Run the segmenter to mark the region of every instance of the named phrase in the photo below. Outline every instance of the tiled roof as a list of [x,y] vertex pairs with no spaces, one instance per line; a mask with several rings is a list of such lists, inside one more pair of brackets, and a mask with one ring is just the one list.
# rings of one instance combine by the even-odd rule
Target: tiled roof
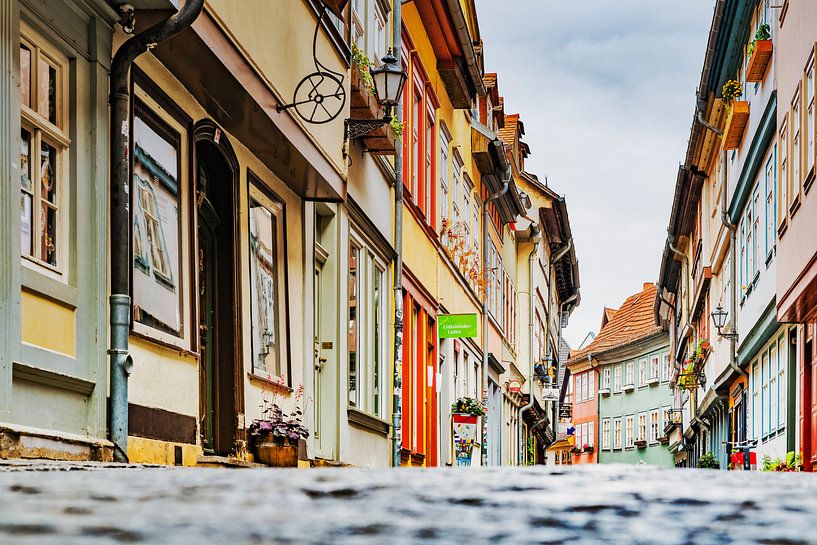
[[505,144],[509,146],[513,146],[516,140],[519,120],[519,114],[506,114],[504,128],[498,131],[498,135]]
[[642,291],[630,296],[614,313],[605,308],[605,315],[608,319],[596,337],[589,345],[582,349],[571,353],[568,364],[578,362],[586,358],[589,353],[598,354],[651,336],[662,331],[661,328],[655,324],[653,312],[653,305],[656,295],[656,286],[652,283],[645,283]]

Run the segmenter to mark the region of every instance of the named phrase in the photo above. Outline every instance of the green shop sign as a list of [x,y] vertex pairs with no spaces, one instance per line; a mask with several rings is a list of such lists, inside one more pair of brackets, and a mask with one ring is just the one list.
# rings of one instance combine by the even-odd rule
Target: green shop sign
[[438,338],[473,338],[478,336],[477,314],[451,314],[449,315],[438,315]]

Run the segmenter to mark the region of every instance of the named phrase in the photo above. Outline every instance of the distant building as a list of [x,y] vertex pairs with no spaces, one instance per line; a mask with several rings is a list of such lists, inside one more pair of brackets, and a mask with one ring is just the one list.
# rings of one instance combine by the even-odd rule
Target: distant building
[[672,399],[670,391],[666,386],[670,378],[668,336],[653,320],[653,310],[656,288],[653,283],[645,283],[641,291],[629,297],[618,310],[605,309],[599,334],[585,348],[572,353],[567,367],[573,372],[574,407],[572,425],[574,432],[573,463],[640,463],[673,466],[673,458],[663,445],[667,443],[664,430],[671,414]]

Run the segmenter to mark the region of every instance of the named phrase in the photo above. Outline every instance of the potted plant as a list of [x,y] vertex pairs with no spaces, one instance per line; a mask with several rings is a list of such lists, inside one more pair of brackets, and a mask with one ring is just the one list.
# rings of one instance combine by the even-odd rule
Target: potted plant
[[724,150],[731,150],[736,149],[740,145],[749,116],[749,102],[738,100],[743,94],[743,87],[741,83],[736,80],[729,80],[723,85],[722,92],[722,96],[727,114],[727,119],[722,140]]
[[483,403],[476,399],[469,397],[462,397],[452,404],[451,411],[454,414],[459,414],[475,416],[484,416],[486,411]]
[[285,414],[277,403],[273,403],[267,405],[262,412],[264,417],[253,421],[249,428],[249,434],[254,456],[256,460],[267,465],[279,467],[297,467],[299,441],[309,437],[309,432],[302,422],[302,410],[296,406],[290,414]]
[[582,449],[581,449],[577,446],[574,445],[570,450],[571,453],[575,455],[578,455],[582,454]]
[[802,457],[800,453],[791,451],[786,454],[786,459],[772,458],[768,455],[764,455],[762,470],[769,472],[800,472],[802,465]]
[[591,454],[594,452],[594,448],[592,445],[584,444],[582,448],[582,451],[585,453]]
[[707,452],[698,458],[697,467],[701,469],[720,469],[719,463],[711,452]]
[[770,26],[767,24],[761,24],[757,30],[753,39],[747,47],[747,55],[749,59],[746,72],[746,80],[749,82],[758,82],[762,81],[772,56],[773,48],[771,37]]

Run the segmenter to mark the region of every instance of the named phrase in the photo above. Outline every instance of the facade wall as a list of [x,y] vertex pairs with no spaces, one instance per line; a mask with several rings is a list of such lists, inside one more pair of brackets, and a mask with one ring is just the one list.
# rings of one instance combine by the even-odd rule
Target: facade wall
[[[666,448],[667,441],[662,440],[669,416],[667,411],[673,406],[672,394],[669,389],[670,371],[668,346],[658,346],[647,350],[625,361],[604,363],[600,370],[601,378],[599,402],[599,463],[643,463],[670,467],[674,465],[673,457]],[[618,421],[621,427],[620,442],[616,441],[616,425]],[[617,388],[616,379],[617,373],[622,375],[621,387]],[[653,374],[653,363],[658,358],[657,374]],[[641,374],[641,361],[645,362],[646,372]],[[627,370],[630,366],[633,370],[631,382]],[[644,446],[636,445],[637,440],[645,441]],[[642,417],[645,427],[641,426]],[[629,389],[628,381],[633,386]],[[657,423],[653,420],[657,416]]]
[[[105,249],[107,149],[107,77],[115,15],[105,3],[60,1],[45,5],[39,2],[13,1],[3,3],[0,30],[0,64],[7,75],[0,89],[2,108],[0,135],[4,157],[0,159],[4,190],[0,191],[0,206],[7,221],[0,238],[3,258],[0,262],[0,319],[4,324],[0,349],[0,432],[5,438],[3,456],[33,455],[79,459],[110,457],[110,444],[105,438],[105,398],[107,379],[104,350],[106,335]],[[30,439],[34,436],[58,440],[54,442]]]

